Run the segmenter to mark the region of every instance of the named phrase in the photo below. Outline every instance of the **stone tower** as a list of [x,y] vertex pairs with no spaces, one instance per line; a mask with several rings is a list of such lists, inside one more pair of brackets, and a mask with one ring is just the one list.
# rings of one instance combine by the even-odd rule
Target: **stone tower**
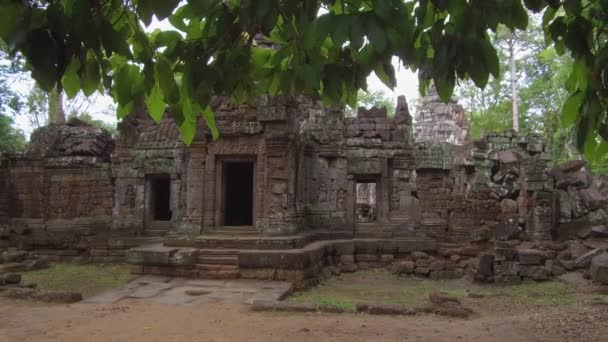
[[464,145],[470,141],[470,127],[463,107],[455,101],[451,100],[446,104],[440,98],[434,86],[431,86],[426,96],[422,98],[414,119],[414,135],[416,142],[445,142],[456,145]]

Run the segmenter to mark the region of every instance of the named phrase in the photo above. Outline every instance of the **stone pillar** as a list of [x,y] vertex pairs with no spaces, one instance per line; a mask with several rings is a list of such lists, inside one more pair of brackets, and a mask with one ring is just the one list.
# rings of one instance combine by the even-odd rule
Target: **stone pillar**
[[190,157],[187,166],[187,178],[185,186],[186,195],[185,206],[185,214],[178,229],[180,234],[197,234],[201,232],[203,221],[203,212],[204,208],[203,204],[205,179],[205,162],[206,154],[204,142],[195,142],[190,147]]

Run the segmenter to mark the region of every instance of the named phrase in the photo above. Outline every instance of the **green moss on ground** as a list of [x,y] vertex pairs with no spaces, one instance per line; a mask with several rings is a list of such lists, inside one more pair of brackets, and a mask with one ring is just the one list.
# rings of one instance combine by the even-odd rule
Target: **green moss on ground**
[[134,277],[130,274],[128,265],[119,263],[111,264],[87,264],[65,263],[53,263],[49,268],[21,273],[24,281],[36,283],[39,289],[54,291],[73,291],[81,293],[85,299],[86,298],[108,289],[119,287],[129,282]]
[[466,297],[470,293],[479,294],[486,297],[494,297],[525,304],[547,306],[577,305],[580,301],[570,285],[558,281],[536,282],[525,282],[521,284],[505,286],[473,284],[465,280],[435,280],[413,277],[399,277],[383,270],[366,270],[347,274],[332,278],[320,285],[295,294],[287,299],[290,301],[310,303],[318,305],[335,305],[346,310],[354,308],[357,303],[394,304],[412,306],[428,302],[428,295],[434,291],[440,291],[459,298]]

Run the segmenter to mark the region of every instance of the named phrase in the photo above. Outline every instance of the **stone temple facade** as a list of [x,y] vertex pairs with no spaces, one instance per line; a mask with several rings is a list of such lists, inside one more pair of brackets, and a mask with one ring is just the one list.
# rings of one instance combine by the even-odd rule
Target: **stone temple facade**
[[[143,110],[132,113],[119,124],[119,135],[114,141],[107,132],[78,122],[42,128],[33,134],[28,152],[20,155],[3,155],[0,159],[0,248],[16,247],[31,250],[52,260],[114,261],[127,259],[136,273],[222,278],[232,277],[289,280],[302,287],[330,274],[391,263],[398,271],[436,278],[457,278],[468,274],[480,280],[515,281],[523,277],[540,278],[551,274],[554,260],[541,249],[529,248],[517,259],[524,246],[558,239],[567,230],[566,239],[579,232],[572,222],[583,222],[592,236],[606,215],[607,195],[601,191],[585,191],[595,180],[579,164],[550,172],[551,156],[539,135],[522,136],[513,132],[491,133],[479,141],[468,142],[466,118],[460,106],[438,106],[433,94],[422,102],[429,107],[419,115],[419,126],[414,126],[404,97],[399,97],[395,117],[387,117],[385,109],[360,109],[357,117],[346,118],[342,109],[327,108],[319,101],[303,96],[264,97],[244,106],[219,99],[215,112],[220,138],[214,142],[202,120],[193,143],[186,147],[181,141],[176,123],[168,117],[156,125]],[[429,131],[430,121],[445,116],[446,111],[453,114],[449,133]],[[539,254],[533,263],[524,258]],[[421,252],[431,258],[418,258]]]

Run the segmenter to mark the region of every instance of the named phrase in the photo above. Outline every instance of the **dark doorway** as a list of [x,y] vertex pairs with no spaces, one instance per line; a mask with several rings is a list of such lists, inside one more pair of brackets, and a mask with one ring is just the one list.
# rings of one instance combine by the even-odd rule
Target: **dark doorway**
[[172,216],[171,205],[170,207],[171,189],[171,182],[169,176],[156,176],[150,179],[151,205],[152,212],[151,213],[152,220],[157,221],[170,221]]
[[246,226],[253,225],[253,206],[254,174],[254,162],[239,162],[226,161],[223,165],[223,187],[224,191],[223,202],[224,215],[223,222],[225,226]]

